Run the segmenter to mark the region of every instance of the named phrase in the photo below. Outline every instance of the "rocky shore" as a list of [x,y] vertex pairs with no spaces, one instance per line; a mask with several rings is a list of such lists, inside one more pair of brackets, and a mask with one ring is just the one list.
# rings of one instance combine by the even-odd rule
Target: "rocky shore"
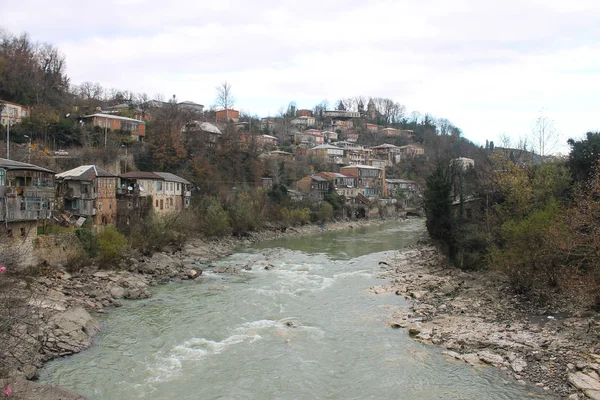
[[9,378],[0,381],[0,385],[10,384],[13,391],[11,399],[27,399],[68,400],[83,399],[78,395],[53,385],[36,384],[37,371],[47,360],[76,353],[90,347],[101,326],[94,316],[103,313],[108,309],[121,306],[121,300],[146,298],[150,296],[149,286],[176,280],[200,279],[207,268],[212,273],[237,273],[236,269],[220,270],[211,267],[210,262],[230,254],[237,248],[246,247],[258,242],[287,237],[315,234],[327,230],[340,230],[389,221],[374,219],[357,221],[329,223],[324,226],[307,225],[283,229],[264,230],[240,237],[210,238],[193,238],[180,248],[171,248],[151,256],[132,256],[115,269],[101,270],[94,266],[89,266],[70,273],[59,267],[50,266],[44,270],[41,276],[20,281],[11,291],[11,296],[19,306],[15,308],[15,317],[6,346],[10,351],[10,356],[2,360],[4,365],[9,365]]
[[390,280],[389,284],[371,288],[374,293],[394,293],[409,301],[409,306],[397,306],[391,314],[389,323],[392,328],[405,328],[413,339],[428,344],[441,346],[447,356],[472,365],[488,365],[501,369],[523,384],[531,383],[548,392],[548,396],[572,399],[600,399],[600,347],[598,343],[600,331],[595,327],[593,315],[554,310],[540,306],[511,290],[507,283],[485,272],[465,272],[448,265],[446,259],[431,242],[422,244],[397,253],[381,263],[383,277]]

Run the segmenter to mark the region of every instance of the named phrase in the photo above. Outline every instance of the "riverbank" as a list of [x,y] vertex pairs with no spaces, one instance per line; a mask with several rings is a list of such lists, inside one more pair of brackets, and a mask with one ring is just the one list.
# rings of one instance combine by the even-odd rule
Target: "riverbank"
[[565,308],[552,309],[535,304],[522,295],[514,293],[506,282],[485,272],[465,272],[452,267],[438,249],[431,243],[424,243],[409,249],[396,253],[382,264],[382,277],[390,280],[389,284],[371,288],[374,293],[394,293],[410,301],[410,307],[398,307],[391,314],[389,323],[392,328],[405,328],[414,339],[423,343],[441,346],[447,356],[475,366],[490,365],[505,371],[521,383],[532,383],[553,395],[571,399],[600,399],[600,347],[598,343],[600,331],[596,328],[592,314],[575,313]]
[[11,383],[13,390],[13,398],[35,398],[73,400],[82,397],[51,385],[40,385],[33,381],[43,363],[54,358],[74,354],[91,346],[94,337],[101,328],[94,316],[121,305],[121,299],[136,299],[150,297],[149,286],[175,280],[202,279],[204,270],[209,269],[213,273],[237,273],[237,268],[222,270],[211,268],[210,262],[230,254],[236,249],[264,241],[287,237],[317,234],[323,231],[340,230],[393,221],[394,219],[372,219],[347,222],[328,223],[324,226],[310,225],[254,232],[245,237],[205,238],[193,238],[180,248],[171,248],[150,257],[140,255],[131,257],[115,270],[100,270],[91,266],[69,273],[61,269],[50,268],[37,278],[28,277],[17,283],[10,294],[20,304],[11,327],[11,333],[5,347],[10,349],[10,359],[3,359],[3,365],[9,364],[9,378],[1,383]]

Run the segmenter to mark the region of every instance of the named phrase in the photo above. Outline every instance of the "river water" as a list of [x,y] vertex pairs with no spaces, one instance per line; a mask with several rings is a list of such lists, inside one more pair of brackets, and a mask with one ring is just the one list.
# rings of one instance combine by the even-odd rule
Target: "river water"
[[443,356],[439,348],[414,343],[403,329],[393,330],[385,323],[392,306],[409,306],[400,296],[370,294],[368,287],[381,284],[378,263],[388,252],[413,244],[424,234],[423,221],[415,220],[268,242],[242,250],[214,264],[220,266],[253,266],[252,270],[236,275],[214,274],[207,270],[202,281],[174,283],[152,288],[153,298],[126,302],[102,317],[103,329],[92,348],[82,353],[47,363],[39,380],[67,387],[92,399],[533,399],[546,398],[536,388],[522,385],[491,368],[473,368]]

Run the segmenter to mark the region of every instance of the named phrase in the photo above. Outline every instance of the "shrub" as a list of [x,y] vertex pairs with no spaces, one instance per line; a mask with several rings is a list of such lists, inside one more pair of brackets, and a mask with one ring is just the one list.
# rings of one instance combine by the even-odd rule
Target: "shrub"
[[102,266],[107,266],[117,263],[123,258],[128,246],[127,238],[116,230],[113,226],[108,226],[98,234],[98,258]]
[[217,201],[215,198],[210,198],[207,202],[202,220],[202,231],[207,236],[223,236],[231,233],[230,220],[229,215]]
[[81,243],[86,255],[92,258],[98,254],[98,239],[95,233],[88,229],[84,228],[80,228],[75,231],[76,235]]

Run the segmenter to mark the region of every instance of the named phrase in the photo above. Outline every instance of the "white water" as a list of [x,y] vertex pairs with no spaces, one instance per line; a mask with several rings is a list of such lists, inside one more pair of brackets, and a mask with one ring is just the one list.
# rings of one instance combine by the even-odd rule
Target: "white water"
[[[491,368],[473,369],[462,363],[447,359],[438,348],[414,343],[404,330],[393,330],[385,323],[391,307],[407,307],[406,303],[396,295],[373,295],[366,289],[380,283],[378,263],[387,251],[415,243],[423,231],[422,221],[409,222],[267,243],[235,254],[218,262],[218,266],[254,266],[238,275],[205,274],[203,281],[170,284],[154,288],[152,299],[125,302],[122,308],[111,311],[104,319],[104,328],[95,346],[86,352],[49,363],[42,373],[41,380],[65,386],[94,399],[529,399],[546,397],[535,388],[523,386]],[[209,290],[211,285],[217,285],[223,290]],[[275,270],[264,270],[265,265],[273,265]]]

